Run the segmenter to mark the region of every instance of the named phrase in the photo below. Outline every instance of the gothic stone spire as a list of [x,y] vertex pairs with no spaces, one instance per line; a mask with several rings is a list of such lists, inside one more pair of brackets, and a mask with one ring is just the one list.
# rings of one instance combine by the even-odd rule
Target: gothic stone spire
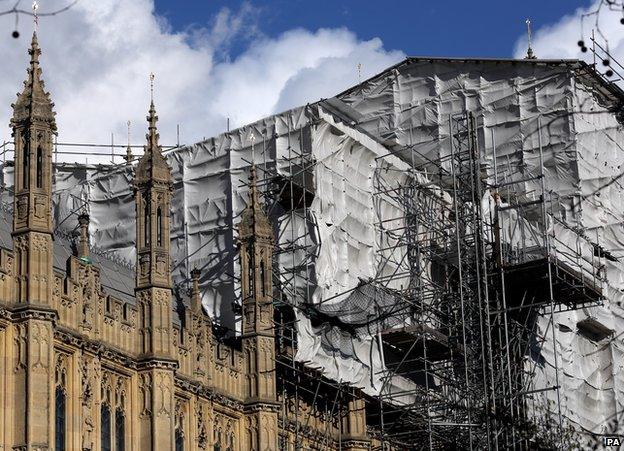
[[134,180],[137,217],[137,248],[138,256],[137,287],[157,286],[170,288],[170,264],[169,251],[170,247],[169,218],[172,184],[171,170],[161,151],[156,123],[158,119],[154,105],[152,100],[147,118],[149,124],[146,144],[144,154],[138,162]]
[[55,114],[53,110],[54,105],[50,98],[50,94],[45,91],[44,81],[41,78],[42,71],[40,67],[39,58],[41,51],[39,47],[36,32],[34,32],[30,48],[28,52],[31,58],[28,70],[28,77],[24,84],[24,88],[21,94],[19,94],[16,103],[12,105],[14,113],[11,123],[11,128],[22,127],[34,124],[42,125],[54,132],[56,132]]
[[14,198],[13,231],[14,236],[33,232],[46,233],[51,239],[52,231],[51,202],[52,188],[52,165],[53,139],[57,129],[50,94],[45,91],[44,83],[41,76],[42,72],[39,63],[40,50],[35,32],[29,49],[30,63],[27,71],[28,75],[22,93],[18,95],[17,100],[12,106],[14,111],[10,124],[12,128],[15,145],[15,194]]
[[273,324],[273,300],[272,277],[273,233],[271,224],[263,210],[259,200],[255,165],[252,165],[250,176],[250,201],[243,213],[241,221],[238,226],[241,268],[241,287],[243,314],[242,323],[242,345],[245,365],[246,387],[246,407],[252,420],[263,427],[258,428],[252,436],[253,449],[277,449],[278,426],[277,413],[278,407],[276,389],[275,366],[275,334]]
[[259,200],[257,181],[256,168],[253,164],[250,171],[250,177],[249,204],[243,212],[241,221],[238,226],[239,230],[239,240],[245,240],[251,238],[262,240],[268,244],[273,242],[273,229],[265,213]]
[[[161,398],[157,401],[163,409],[173,412],[174,407],[174,377],[171,362],[174,362],[177,355],[173,342],[174,338],[170,261],[170,213],[172,182],[171,170],[163,156],[158,142],[157,117],[153,101],[151,101],[148,119],[149,124],[145,152],[137,164],[134,184],[135,188],[137,256],[136,281],[135,291],[139,314],[141,345],[141,353],[146,364],[144,372],[149,376],[151,392]],[[172,449],[173,415],[163,414],[155,408],[148,414],[152,417],[143,423],[151,438],[151,449]]]
[[159,134],[157,128],[158,115],[157,116],[153,100],[152,100],[147,118],[148,124],[147,143],[144,149],[144,154],[139,161],[136,171],[135,180],[135,185],[143,184],[158,183],[167,185],[171,185],[171,169],[166,160],[162,154],[162,150],[159,144]]

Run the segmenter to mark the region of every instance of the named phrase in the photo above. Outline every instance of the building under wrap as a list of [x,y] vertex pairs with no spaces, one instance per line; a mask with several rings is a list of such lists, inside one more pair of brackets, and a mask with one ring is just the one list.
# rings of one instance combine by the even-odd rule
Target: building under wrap
[[[249,168],[253,160],[258,167],[262,194],[276,228],[275,301],[290,319],[280,329],[295,345],[292,361],[319,370],[328,381],[358,387],[368,395],[367,420],[389,447],[421,442],[423,448],[444,448],[451,443],[475,449],[551,444],[577,430],[583,440],[595,440],[593,434],[618,433],[624,405],[622,355],[624,268],[620,260],[624,246],[621,173],[624,157],[621,109],[624,93],[597,75],[590,66],[575,60],[485,60],[410,58],[337,96],[281,113],[204,141],[168,152],[174,179],[171,245],[173,277],[180,290],[186,290],[193,267],[201,268],[202,303],[229,336],[240,328],[240,275],[234,224],[246,205]],[[87,209],[91,218],[91,238],[101,252],[114,254],[122,265],[134,265],[133,165],[94,166],[57,164],[55,220],[59,233],[71,233],[76,221],[67,219]],[[12,168],[5,168],[6,184],[11,184]]]

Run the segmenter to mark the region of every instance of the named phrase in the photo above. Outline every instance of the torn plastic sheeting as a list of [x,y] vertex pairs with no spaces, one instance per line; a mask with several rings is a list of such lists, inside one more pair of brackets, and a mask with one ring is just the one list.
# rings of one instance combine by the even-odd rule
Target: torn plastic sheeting
[[319,368],[323,375],[333,380],[352,384],[361,388],[368,393],[377,393],[381,387],[380,372],[370,366],[370,362],[381,362],[381,357],[372,337],[357,340],[336,328],[321,330],[313,328],[308,317],[302,314],[296,310],[298,341],[297,360],[308,364],[313,367]]

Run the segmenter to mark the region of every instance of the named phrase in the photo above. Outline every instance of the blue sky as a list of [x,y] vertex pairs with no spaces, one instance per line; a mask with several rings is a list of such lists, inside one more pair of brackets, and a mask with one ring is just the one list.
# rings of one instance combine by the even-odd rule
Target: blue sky
[[[345,27],[356,33],[359,39],[366,40],[376,37],[380,37],[386,49],[398,49],[409,55],[450,56],[512,57],[517,39],[526,31],[524,20],[529,16],[537,29],[557,22],[564,16],[573,13],[577,7],[588,7],[592,2],[577,0],[474,0],[470,1],[414,0],[399,1],[393,0],[376,1],[364,0],[257,0],[249,3],[257,9],[260,31],[272,38],[287,30],[300,27],[313,31],[321,28]],[[207,26],[218,11],[225,7],[235,10],[240,8],[242,1],[213,0],[207,1],[156,0],[156,12],[165,17],[176,30],[181,31],[191,26],[200,27]],[[236,42],[230,56],[235,57],[244,49],[244,42]]]

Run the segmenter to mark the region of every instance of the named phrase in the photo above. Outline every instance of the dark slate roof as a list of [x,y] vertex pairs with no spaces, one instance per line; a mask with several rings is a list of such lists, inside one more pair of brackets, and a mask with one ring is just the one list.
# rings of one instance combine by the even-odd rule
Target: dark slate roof
[[[135,276],[134,269],[129,266],[114,260],[105,254],[92,248],[91,257],[94,265],[100,269],[100,277],[102,286],[105,292],[119,299],[132,304],[135,303],[134,291],[135,281]],[[60,272],[66,273],[66,267],[68,258],[73,254],[73,240],[69,237],[55,232],[54,241],[54,269]],[[4,203],[0,205],[0,247],[4,248],[12,251],[13,245],[11,234],[12,228],[12,207]]]

